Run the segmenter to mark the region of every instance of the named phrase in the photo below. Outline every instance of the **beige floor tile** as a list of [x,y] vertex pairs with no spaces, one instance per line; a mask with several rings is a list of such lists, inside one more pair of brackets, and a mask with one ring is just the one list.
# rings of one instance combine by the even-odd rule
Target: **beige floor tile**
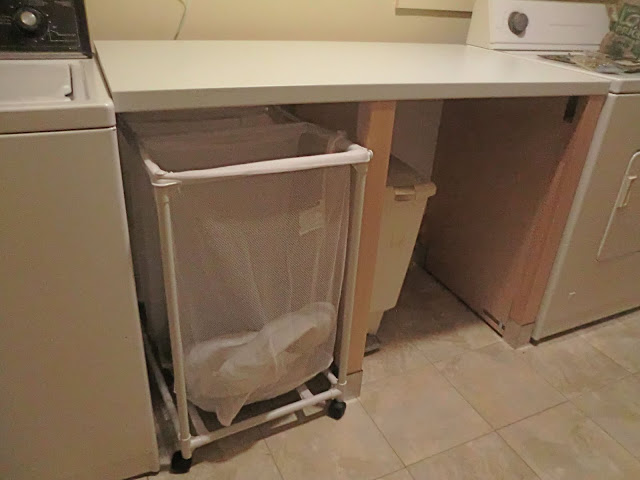
[[388,310],[384,315],[377,333],[379,339],[383,345],[395,343],[406,343],[412,340],[416,330],[414,324],[422,321],[418,311],[413,311],[398,304],[394,309]]
[[593,346],[608,356],[631,372],[640,372],[640,321],[636,319],[612,323],[592,332],[587,332],[582,337]]
[[182,480],[245,480],[249,478],[259,480],[283,480],[264,440],[262,440],[258,429],[253,429],[218,441],[214,443],[195,450],[193,457],[193,464],[189,472],[178,477],[167,471],[163,471],[157,475],[149,478],[151,480],[168,480],[178,478]]
[[430,361],[436,362],[455,357],[469,351],[487,346],[500,341],[500,337],[484,322],[462,304],[449,300],[437,302],[425,308],[425,315],[430,315],[430,320],[428,324],[430,328],[417,338],[414,339],[414,344]]
[[386,312],[382,320],[377,335],[383,344],[404,343],[422,338],[434,329],[435,323],[433,316],[425,306],[439,301],[457,301],[447,290],[436,296],[426,293],[412,291],[406,288],[414,285],[406,283],[396,307]]
[[415,340],[419,340],[429,333],[433,328],[433,319],[420,305],[416,306],[399,304],[395,308],[386,312],[383,318],[379,329],[377,335],[383,345],[388,345],[398,343],[406,344]]
[[608,318],[610,319],[601,320],[575,330],[575,333],[582,335],[588,334],[616,323],[620,322],[620,318]]
[[364,385],[360,401],[406,466],[486,433],[492,429],[480,416],[438,372],[432,365],[404,375],[391,377]]
[[345,416],[339,421],[324,416],[303,424],[268,435],[266,441],[285,480],[321,480],[331,479],[340,480],[375,479],[402,468],[402,464],[375,425],[358,402],[354,401],[349,403]]
[[399,471],[385,476],[380,478],[379,480],[413,480],[412,476],[410,474],[407,469],[404,469]]
[[558,390],[566,396],[571,397],[596,389],[606,384],[628,375],[626,370],[580,337],[574,337],[561,341],[554,341],[548,344],[544,343],[534,347],[518,350],[519,354],[541,375]]
[[472,349],[486,346],[499,340],[499,336],[453,295],[419,267],[413,266],[409,271],[396,308],[386,313],[382,321],[378,334],[383,344],[414,342],[430,361],[440,361]]
[[573,403],[581,410],[592,419],[610,435],[637,457],[640,458],[640,376],[631,376],[594,392],[590,392],[574,399]]
[[414,263],[412,263],[409,268],[400,295],[399,303],[411,303],[415,299],[422,302],[427,297],[432,299],[452,296],[451,292],[448,290],[433,277],[421,267]]
[[412,465],[408,469],[415,480],[538,480],[537,476],[526,464],[504,441],[497,433],[492,433]]
[[414,346],[409,342],[396,342],[387,344],[383,343],[381,349],[365,357],[363,363],[363,384],[382,379],[390,376],[399,375],[421,367],[428,366],[430,363],[422,353]]
[[632,335],[636,338],[640,338],[640,313],[636,313],[632,315],[629,315],[627,319],[622,321],[629,329]]
[[636,310],[619,317],[619,321],[635,325],[640,325],[640,309],[636,309]]
[[501,342],[489,346],[437,364],[436,366],[476,410],[495,428],[499,428],[566,401],[565,397],[556,390],[539,375],[509,346]]
[[597,425],[583,414],[571,403],[565,403],[500,430],[500,434],[506,441],[528,464],[543,480],[637,480],[640,476],[640,463],[619,444],[609,436]]

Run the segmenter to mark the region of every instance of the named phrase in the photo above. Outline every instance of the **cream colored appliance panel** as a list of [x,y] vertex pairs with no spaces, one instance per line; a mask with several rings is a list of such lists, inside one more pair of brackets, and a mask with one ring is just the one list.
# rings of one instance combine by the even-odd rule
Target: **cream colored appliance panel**
[[[626,196],[625,180],[638,174],[638,151],[640,147],[640,130],[638,126],[638,113],[640,109],[640,94],[628,95],[610,94],[604,106],[592,144],[590,153],[555,263],[532,338],[539,339],[633,308],[640,306],[640,254],[637,250],[639,228],[638,203],[640,191],[633,182]],[[605,241],[601,250],[603,236]]]
[[3,391],[0,397],[0,479],[15,480],[118,480],[158,469],[158,456],[133,278],[116,141],[115,128],[63,132],[0,135],[0,382]]
[[637,152],[631,159],[622,181],[617,200],[611,215],[599,252],[598,259],[602,261],[640,252],[640,180],[640,152]]
[[2,78],[2,88],[0,88],[0,107],[4,104],[20,104],[58,102],[72,101],[70,97],[73,91],[71,70],[70,65],[64,62],[56,63],[32,63],[21,61],[2,61],[0,65],[0,78]]

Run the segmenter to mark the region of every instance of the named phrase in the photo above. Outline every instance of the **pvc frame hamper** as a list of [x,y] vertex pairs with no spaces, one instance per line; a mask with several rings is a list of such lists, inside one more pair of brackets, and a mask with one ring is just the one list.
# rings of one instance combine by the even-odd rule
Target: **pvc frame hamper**
[[[173,369],[175,403],[146,336],[145,345],[151,368],[178,435],[179,450],[172,456],[171,469],[177,474],[190,470],[193,450],[222,438],[298,411],[308,406],[329,401],[328,415],[339,420],[347,407],[344,401],[366,175],[372,152],[320,127],[288,118],[288,123],[228,128],[207,132],[147,135],[124,125],[124,136],[136,146],[153,188],[156,205]],[[251,185],[259,192],[273,192],[276,202],[280,191],[291,202],[291,188],[296,201],[319,191],[320,201],[310,207],[287,213],[295,226],[296,239],[274,246],[275,258],[285,257],[286,268],[278,265],[289,278],[289,296],[279,302],[278,285],[264,287],[265,283],[274,283],[269,273],[246,270],[239,274],[247,258],[254,259],[263,255],[242,255],[251,245],[238,240],[240,229],[246,237],[258,238],[245,233],[257,225],[259,235],[269,236],[272,229],[277,244],[282,231],[290,232],[291,228],[265,228],[262,216],[263,208],[278,217],[268,198],[263,205],[251,195]],[[251,326],[251,314],[258,310],[247,307],[248,315],[242,316],[245,304],[252,305],[252,293],[239,290],[257,284],[254,304],[269,304],[265,297],[272,297],[275,308],[265,308],[262,323],[229,334],[229,325],[216,325],[216,311],[209,311],[211,325],[184,325],[184,321],[204,323],[196,308],[187,292],[200,289],[206,292],[199,298],[228,297],[237,303],[226,318],[244,318]],[[346,233],[343,243],[324,232],[320,244],[330,243],[337,254],[332,263],[323,269],[324,251],[309,252],[302,239],[334,224],[330,202],[340,195],[328,185],[333,180],[345,190],[341,208],[347,212],[348,221],[339,228]],[[163,144],[170,145],[173,140],[191,142],[204,140],[213,157],[195,159],[195,168],[177,171],[182,159],[160,166],[155,160]],[[235,423],[230,422],[242,405],[274,397],[294,389],[299,393],[299,400]],[[273,149],[268,153],[260,152],[279,136],[298,139],[298,144],[315,144],[314,136],[326,142],[326,153],[319,153],[317,145],[301,156],[273,159]],[[224,252],[198,262],[185,253],[183,238],[193,239],[183,232],[191,227]],[[218,202],[229,202],[220,217],[231,225],[228,229],[217,220],[211,228],[182,221],[181,216],[189,218],[189,209],[207,211]],[[308,299],[305,292],[293,294],[305,282],[294,282],[295,269],[310,260],[313,271],[309,296],[328,290],[314,301]],[[210,169],[207,164],[218,153],[241,151],[244,146],[249,153],[249,162],[234,158]],[[250,373],[267,368],[281,384],[255,386]],[[209,432],[194,403],[205,410],[216,411],[222,427]],[[328,390],[313,395],[305,383],[320,373],[324,374],[330,385]],[[191,278],[202,279],[202,270],[221,277],[207,285],[185,285]],[[337,336],[340,360],[336,377],[330,368]],[[215,334],[207,341],[191,337],[210,326]],[[251,219],[243,223],[231,217],[236,207]],[[291,267],[291,251],[299,247],[302,260]],[[302,365],[309,368],[288,379],[287,374]],[[341,278],[326,278],[332,266]],[[253,365],[263,356],[261,352],[270,352],[262,365]],[[239,188],[247,198],[234,203]],[[216,388],[224,397],[207,399]],[[223,370],[230,361],[233,367],[225,379]],[[330,356],[318,354],[330,344]],[[218,273],[213,263],[218,260],[222,265]],[[197,433],[191,436],[190,419]],[[214,303],[222,312],[225,303]],[[217,200],[206,204],[209,195]],[[231,277],[227,283],[224,278],[228,272]],[[206,379],[217,379],[208,385]],[[258,139],[253,145],[251,135]],[[181,204],[186,197],[187,207]]]

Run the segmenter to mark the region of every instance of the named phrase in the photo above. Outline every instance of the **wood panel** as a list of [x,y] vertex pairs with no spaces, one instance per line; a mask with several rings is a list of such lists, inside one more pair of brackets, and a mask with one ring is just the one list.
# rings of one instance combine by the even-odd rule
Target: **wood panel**
[[352,139],[356,139],[359,144],[368,148],[374,152],[369,168],[366,185],[360,248],[350,349],[349,354],[349,373],[361,371],[368,326],[368,317],[370,306],[383,202],[383,195],[386,183],[393,131],[396,102],[374,102],[334,104],[300,105],[294,108],[296,114],[302,118],[333,129],[346,131]]
[[564,121],[567,98],[465,100],[445,102],[433,178],[440,192],[429,203],[423,235],[427,249],[427,268],[477,312],[487,319],[503,326],[511,322],[521,326],[533,324],[536,318],[603,103],[604,97],[596,96],[580,99],[574,121]]
[[520,325],[531,324],[535,321],[556,255],[582,172],[601,110],[604,104],[605,97],[601,96],[589,97],[578,121],[577,127],[566,149],[555,173],[547,193],[537,212],[526,242],[525,259],[509,315],[510,320]]
[[576,125],[563,122],[567,97],[554,98],[456,100],[446,101],[443,110],[433,175],[438,191],[427,207],[426,226],[427,268],[477,312],[503,322],[507,321],[522,265],[521,260],[528,231]]

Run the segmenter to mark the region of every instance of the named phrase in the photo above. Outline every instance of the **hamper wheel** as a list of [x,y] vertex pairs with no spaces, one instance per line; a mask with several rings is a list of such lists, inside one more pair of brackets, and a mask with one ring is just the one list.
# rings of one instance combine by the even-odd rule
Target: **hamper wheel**
[[177,474],[181,474],[188,473],[191,467],[192,463],[192,458],[186,459],[183,457],[181,451],[176,451],[173,455],[171,461],[171,472]]
[[344,401],[333,399],[330,403],[328,409],[328,416],[334,419],[337,420],[341,419],[344,415],[346,410],[346,404]]

